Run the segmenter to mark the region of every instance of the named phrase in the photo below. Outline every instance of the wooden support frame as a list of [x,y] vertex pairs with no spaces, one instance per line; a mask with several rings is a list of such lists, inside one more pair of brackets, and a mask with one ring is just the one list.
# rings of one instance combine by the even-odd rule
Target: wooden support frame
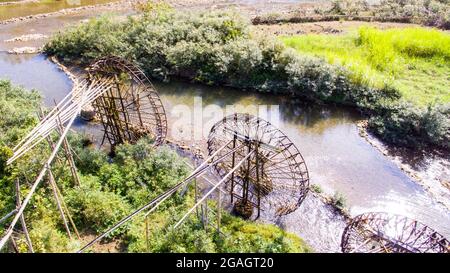
[[143,136],[148,135],[152,137],[155,145],[160,145],[164,143],[167,133],[167,120],[164,108],[157,92],[143,72],[139,68],[123,59],[116,57],[106,57],[96,61],[88,67],[88,81],[93,82],[112,82],[112,88],[94,100],[92,104],[100,119],[103,125],[104,133],[102,144],[106,139],[110,144],[113,153],[115,145],[126,142],[133,143]]
[[357,252],[370,253],[450,253],[450,242],[443,236],[431,228],[415,220],[400,215],[378,212],[370,212],[356,216],[346,227],[342,236],[341,245],[343,253],[353,253]]
[[[303,158],[300,153],[287,136],[268,122],[252,115],[239,113],[235,113],[216,123],[211,130],[208,139],[208,151],[210,155],[229,140],[236,144],[230,145],[220,153],[224,154],[231,150],[237,145],[242,145],[246,147],[233,152],[233,156],[215,165],[216,171],[221,177],[235,167],[235,160],[239,160],[246,155],[249,150],[257,151],[248,161],[246,165],[240,168],[224,186],[229,191],[231,203],[238,204],[249,204],[258,211],[252,218],[257,220],[261,215],[261,211],[266,211],[277,216],[285,215],[297,209],[303,201],[309,189],[309,177],[307,168]],[[270,202],[265,202],[265,197],[270,194]],[[284,198],[289,195],[292,198]]]
[[[22,225],[22,229],[24,233],[28,249],[30,253],[34,253],[34,251],[32,243],[28,230],[23,213],[20,217],[21,225]],[[16,207],[17,209],[20,208],[21,204],[20,185],[20,183],[18,179],[15,180],[16,200]]]

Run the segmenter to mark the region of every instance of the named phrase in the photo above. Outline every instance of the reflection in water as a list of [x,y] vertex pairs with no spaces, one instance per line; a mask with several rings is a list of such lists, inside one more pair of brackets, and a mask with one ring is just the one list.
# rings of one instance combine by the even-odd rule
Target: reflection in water
[[[163,84],[158,82],[155,86],[161,95],[169,120],[169,132],[175,118],[171,112],[176,105],[185,104],[188,110],[192,110],[195,95],[201,97],[204,105],[214,104],[223,109],[228,105],[271,105],[276,104],[280,105],[280,122],[278,126],[296,145],[303,155],[308,166],[312,184],[319,184],[329,195],[339,190],[346,198],[352,215],[370,211],[384,211],[403,214],[427,224],[450,238],[450,212],[437,204],[423,188],[406,176],[398,167],[359,136],[355,122],[360,118],[356,112],[346,108],[329,106],[314,106],[307,103],[302,104],[283,97],[235,90],[227,88],[211,87],[182,83]],[[12,56],[0,53],[0,78],[10,78],[13,82],[42,91],[46,98],[46,105],[53,105],[53,99],[59,100],[70,90],[71,84],[67,77],[43,56]],[[316,207],[317,199],[304,202],[299,210],[281,219],[279,223],[287,229],[303,236],[315,245],[316,249],[337,250],[342,222],[322,207]],[[83,130],[101,140],[98,130],[100,126],[78,121],[74,127],[78,130]],[[316,247],[323,243],[323,248]],[[331,241],[325,242],[331,237]]]
[[13,55],[0,52],[0,79],[9,79],[15,84],[20,85],[28,89],[35,89],[41,91],[44,96],[44,103],[48,106],[54,105],[54,100],[59,101],[65,96],[72,87],[71,83],[63,72],[56,66],[42,55]]

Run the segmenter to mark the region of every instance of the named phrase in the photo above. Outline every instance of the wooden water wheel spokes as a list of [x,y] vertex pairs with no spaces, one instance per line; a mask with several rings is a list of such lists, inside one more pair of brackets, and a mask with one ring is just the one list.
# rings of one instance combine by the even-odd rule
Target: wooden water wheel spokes
[[213,126],[208,139],[208,151],[210,155],[226,144],[226,149],[220,150],[219,157],[238,147],[243,146],[215,166],[215,169],[219,175],[224,176],[234,168],[235,164],[244,158],[251,150],[255,151],[240,168],[232,174],[225,184],[225,188],[230,194],[230,200],[234,207],[234,211],[247,218],[251,215],[250,208],[256,208],[258,218],[261,210],[270,211],[278,216],[290,213],[299,207],[308,192],[309,184],[308,171],[304,159],[298,150],[285,134],[263,119],[247,114],[236,113],[225,118]]
[[375,253],[450,253],[450,244],[448,240],[440,234],[429,227],[415,220],[400,215],[378,212],[371,212],[362,214],[356,217],[348,224],[343,233],[341,245],[342,251],[348,253],[354,252]]
[[159,145],[163,143],[167,135],[167,119],[163,105],[157,92],[149,80],[139,68],[123,59],[116,57],[110,57],[97,60],[88,67],[88,80],[92,82],[108,82],[112,83],[112,88],[97,98],[92,104],[104,128],[104,140],[107,139],[112,146],[126,142],[134,143],[138,139],[143,136],[149,136],[154,139],[154,144]]

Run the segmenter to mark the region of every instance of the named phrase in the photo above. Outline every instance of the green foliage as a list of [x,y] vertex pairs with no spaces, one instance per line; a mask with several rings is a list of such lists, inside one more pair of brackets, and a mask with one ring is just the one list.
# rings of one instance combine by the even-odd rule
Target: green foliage
[[450,6],[448,0],[381,0],[380,5],[375,6],[371,11],[373,15],[383,18],[396,17],[404,18],[410,22],[439,27],[445,29],[450,29]]
[[365,11],[366,11],[370,8],[369,7],[368,3],[364,0],[333,0],[331,4],[331,8],[326,12],[330,14],[347,15],[358,15]]
[[12,86],[10,82],[5,80],[0,80],[0,113],[2,113],[2,117],[0,120],[0,145],[5,145],[10,146],[23,136],[27,130],[29,128],[37,122],[36,112],[41,100],[40,95],[35,91],[28,91],[22,88]]
[[[299,87],[294,90],[315,90],[319,97],[332,99],[337,94],[351,98],[360,109],[368,109],[371,114],[369,125],[374,132],[389,143],[412,147],[434,145],[447,148],[450,138],[448,133],[450,116],[447,106],[450,102],[449,82],[450,61],[450,35],[441,31],[417,28],[392,29],[383,31],[372,28],[360,28],[357,33],[340,36],[320,35],[306,35],[281,38],[290,47],[295,48],[298,52],[323,58],[332,65],[324,64],[318,66],[314,60],[312,65],[307,66],[308,61],[301,61],[291,69],[290,83]],[[350,83],[338,74],[346,75],[338,70],[339,65],[351,72]],[[387,94],[399,92],[402,96],[401,100],[394,99],[395,95],[381,96],[377,89]],[[311,82],[311,78],[318,79]]]
[[316,184],[312,184],[310,187],[310,189],[314,192],[318,193],[322,193],[323,191],[323,189],[319,186],[321,185]]
[[30,232],[30,236],[33,246],[35,252],[44,253],[52,253],[73,252],[77,250],[80,246],[79,242],[75,241],[70,241],[66,235],[56,227],[55,223],[50,222],[46,220],[42,219],[43,220],[37,220],[33,222],[33,226]]
[[13,153],[11,149],[5,146],[0,146],[0,178],[2,178],[6,175],[10,174],[9,167],[8,169],[7,163],[8,159],[13,155]]
[[102,151],[90,145],[90,141],[88,137],[80,134],[69,134],[68,138],[71,146],[74,150],[77,156],[74,158],[77,169],[81,172],[85,174],[94,174],[98,172],[102,166],[106,164],[108,160],[107,155]]
[[339,209],[345,209],[346,205],[346,200],[344,196],[340,193],[338,192],[334,192],[336,193],[332,196],[331,201],[332,204]]
[[[134,230],[130,233],[128,251],[133,252],[168,252],[187,253],[191,252],[202,253],[208,252],[227,253],[281,253],[292,252],[297,253],[310,252],[311,250],[301,239],[294,235],[286,232],[273,225],[257,223],[251,223],[229,214],[223,211],[222,216],[221,234],[213,231],[206,232],[201,224],[196,221],[187,221],[181,226],[174,230],[170,228],[174,223],[174,221],[165,222],[162,226],[152,229],[148,244],[145,241],[145,225],[131,227]],[[153,226],[160,221],[156,216],[150,219]],[[182,215],[177,215],[179,219]]]
[[434,144],[446,148],[450,148],[450,114],[449,105],[443,106],[429,106],[425,109],[417,107],[408,103],[403,102],[401,103],[391,103],[387,105],[383,105],[379,110],[380,114],[369,119],[369,127],[377,134],[387,141],[391,143],[412,147],[422,146],[424,142]]
[[148,0],[149,1],[142,2],[138,2],[135,4],[135,8],[139,11],[143,12],[148,16],[160,16],[166,13],[167,12],[172,10],[171,6],[165,2]]
[[367,21],[412,23],[440,28],[446,30],[450,29],[450,6],[448,0],[382,0],[378,1],[362,0],[333,0],[327,5],[318,5],[312,9],[302,9],[283,14],[266,14],[255,17],[251,22],[258,24],[297,23],[324,21],[341,21],[346,20]]
[[[192,14],[169,12],[162,16],[144,16],[137,18],[130,18],[124,22],[118,22],[106,17],[89,22],[56,35],[45,47],[46,52],[66,59],[87,61],[93,58],[108,55],[125,56],[139,64],[150,77],[167,80],[174,76],[209,84],[223,84],[239,88],[284,93],[290,93],[315,99],[354,105],[366,100],[370,101],[381,97],[393,95],[390,93],[364,87],[350,81],[352,74],[340,67],[331,67],[319,59],[296,56],[278,41],[264,37],[254,37],[250,35],[248,23],[235,14],[225,13],[208,13]],[[79,36],[99,37],[112,36],[106,40],[124,40],[119,50],[97,48],[94,40],[82,40]],[[104,30],[97,25],[110,26]],[[99,35],[93,34],[102,31]],[[359,92],[363,97],[359,98]]]
[[301,239],[294,235],[286,232],[273,225],[267,224],[261,224],[251,223],[230,215],[226,213],[223,218],[223,227],[224,233],[228,235],[224,237],[217,235],[216,240],[219,252],[234,252],[238,253],[255,252],[285,253],[296,252],[310,252],[311,250]]
[[[117,147],[116,151],[116,155],[112,163],[103,165],[98,172],[98,176],[102,184],[102,189],[114,192],[127,198],[135,206],[142,205],[171,187],[184,178],[188,173],[188,169],[175,153],[166,147],[155,150],[151,145],[150,141],[144,138],[140,140],[134,145],[126,144]],[[166,202],[164,206],[169,206],[182,200],[176,196]]]
[[126,52],[126,45],[124,41],[126,41],[126,32],[129,31],[123,23],[112,20],[106,16],[93,19],[86,23],[81,24],[79,27],[67,30],[67,35],[59,35],[58,38],[51,41],[51,46],[47,46],[46,49],[48,53],[53,54],[63,59],[67,56],[71,56],[72,61],[76,60],[82,63],[99,57],[108,54],[118,55],[122,52]]
[[[74,217],[79,226],[88,227],[96,232],[100,232],[113,225],[127,215],[131,210],[130,206],[123,197],[112,192],[102,190],[99,182],[97,178],[92,176],[81,176],[81,187],[68,190],[66,194],[67,198],[67,202]],[[120,231],[113,234],[120,233]]]
[[357,33],[337,36],[331,35],[306,35],[281,38],[287,45],[302,53],[324,58],[329,63],[342,66],[351,71],[351,80],[357,84],[379,89],[384,89],[390,87],[397,89],[407,99],[422,105],[426,105],[437,100],[443,103],[450,103],[450,94],[447,87],[450,83],[448,76],[450,69],[449,63],[450,57],[450,35],[441,31],[419,28],[411,28],[393,29],[381,31],[377,29],[364,27],[359,29]]
[[216,252],[216,247],[213,241],[211,234],[206,233],[202,227],[198,225],[196,226],[191,224],[189,225],[185,225],[181,227],[176,230],[172,230],[167,233],[166,237],[159,241],[150,243],[155,243],[153,251],[160,252],[183,253],[212,253]]

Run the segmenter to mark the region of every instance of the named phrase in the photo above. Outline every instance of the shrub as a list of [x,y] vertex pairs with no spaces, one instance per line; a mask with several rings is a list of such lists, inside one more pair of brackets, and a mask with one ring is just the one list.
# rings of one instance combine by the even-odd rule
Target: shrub
[[9,175],[10,173],[9,167],[7,166],[7,162],[9,158],[13,155],[13,153],[11,149],[5,146],[0,146],[0,179],[4,177],[5,175]]
[[[150,232],[148,248],[145,239],[145,228],[142,224],[138,225],[133,225],[132,230],[128,239],[129,245],[128,251],[133,252],[172,252],[186,253],[188,252],[249,253],[259,253],[310,252],[311,250],[302,240],[295,235],[288,233],[273,225],[257,223],[250,223],[227,213],[223,211],[222,216],[221,235],[210,229],[207,233],[201,224],[196,221],[187,221],[175,230],[170,229],[174,221],[166,222],[163,227],[153,228]],[[151,219],[152,223],[159,220]],[[177,217],[172,219],[178,219],[182,214]],[[164,231],[165,226],[169,231]]]
[[310,252],[311,250],[301,239],[294,235],[286,232],[273,225],[268,224],[254,223],[250,223],[228,214],[224,214],[223,219],[223,232],[227,235],[222,237],[221,235],[217,234],[215,241],[218,246],[218,252],[222,252],[227,253],[231,252],[236,253],[244,253],[253,252],[266,253],[264,252],[275,253],[304,252]]
[[2,113],[2,117],[0,120],[0,145],[4,145],[11,146],[17,142],[27,131],[30,127],[37,123],[36,112],[41,101],[40,95],[34,90],[31,92],[19,87],[15,87],[8,81],[0,79],[0,113]]
[[346,205],[346,200],[344,196],[340,193],[339,192],[335,192],[331,199],[331,203],[337,208],[342,210],[345,209]]
[[108,163],[108,158],[106,153],[89,145],[91,141],[87,136],[80,134],[69,134],[68,137],[71,147],[73,148],[76,155],[74,158],[78,171],[79,171],[85,174],[96,174],[104,164]]
[[448,0],[381,0],[379,5],[377,5],[371,10],[375,16],[383,18],[398,17],[406,19],[411,22],[418,23],[430,26],[434,26],[446,29],[450,28],[450,10]]
[[364,0],[333,0],[331,4],[331,8],[330,9],[327,13],[342,15],[359,15],[361,12],[366,11],[370,8],[369,7],[368,3]]
[[33,244],[33,248],[35,252],[49,253],[53,253],[72,252],[76,251],[80,246],[79,242],[75,241],[70,241],[67,236],[57,229],[54,223],[49,222],[44,220],[38,220],[33,222],[33,226],[30,231],[30,237]]
[[[193,14],[170,13],[165,16],[144,16],[140,18],[131,18],[120,24],[124,26],[115,27],[119,22],[111,22],[111,18],[101,18],[57,35],[45,46],[47,53],[74,60],[89,53],[83,53],[84,49],[89,50],[90,58],[82,58],[85,62],[95,57],[113,54],[128,56],[142,67],[148,75],[168,81],[171,75],[208,84],[224,84],[239,88],[285,93],[290,93],[315,99],[356,105],[360,101],[371,100],[355,94],[379,96],[377,92],[384,96],[385,92],[374,89],[368,89],[357,84],[350,83],[352,74],[342,67],[333,67],[316,58],[297,56],[280,42],[263,37],[254,37],[249,34],[248,24],[242,19],[231,13]],[[114,50],[104,51],[90,44],[98,42],[90,39],[82,40],[75,34],[81,32],[90,38],[96,31],[103,31],[100,35],[115,36],[107,40],[122,39],[125,34],[123,50],[119,53]],[[99,23],[102,27],[111,24],[111,28],[98,28]]]
[[[78,225],[83,227],[87,227],[93,231],[97,232],[101,232],[115,224],[124,217],[131,211],[131,207],[124,199],[124,198],[112,192],[104,191],[100,190],[100,184],[97,178],[92,176],[82,176],[81,187],[68,190],[66,195],[67,197],[67,203],[72,214]],[[113,233],[113,235],[117,235],[123,232],[122,228]]]
[[323,191],[323,189],[319,186],[321,185],[316,184],[312,184],[310,187],[310,189],[314,192],[318,193],[322,193]]
[[351,16],[363,15],[368,14],[374,17],[375,20],[386,21],[395,21],[415,23],[431,26],[439,27],[445,29],[450,29],[450,10],[448,0],[382,0],[378,3],[374,4],[370,4],[371,1],[363,0],[334,0],[328,10],[321,11],[323,14],[328,15],[334,15],[332,14]]
[[59,35],[57,39],[54,39],[50,42],[51,46],[46,46],[46,51],[50,54],[54,55],[64,60],[69,59],[78,63],[84,63],[97,58],[107,55],[111,55],[124,56],[123,53],[127,53],[126,43],[123,41],[126,41],[127,25],[116,21],[106,16],[93,19],[86,23],[81,24],[75,28],[70,28],[66,31],[68,35]]
[[382,138],[391,143],[417,148],[422,148],[429,144],[439,146],[446,148],[450,147],[450,115],[449,106],[436,106],[430,105],[425,109],[419,108],[404,101],[399,103],[390,103],[381,107],[378,111],[379,115],[369,118],[369,128]]

